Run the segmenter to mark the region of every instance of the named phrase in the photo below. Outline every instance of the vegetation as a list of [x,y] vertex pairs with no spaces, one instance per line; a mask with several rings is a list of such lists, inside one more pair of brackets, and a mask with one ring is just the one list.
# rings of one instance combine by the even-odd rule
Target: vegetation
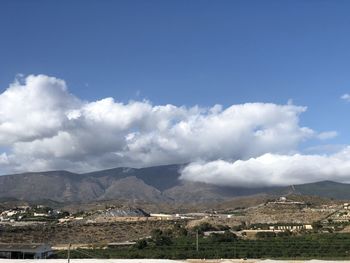
[[192,229],[192,231],[194,234],[197,230],[198,232],[198,233],[202,234],[207,231],[225,231],[230,229],[230,227],[226,225],[218,225],[214,226],[211,224],[207,222],[204,222],[196,226]]
[[[122,247],[110,249],[82,250],[72,251],[72,257],[81,258],[86,258],[88,252],[91,257],[100,258],[166,258],[173,259],[196,258],[279,258],[311,259],[312,258],[324,259],[335,258],[339,259],[350,258],[350,234],[309,234],[297,236],[286,235],[282,236],[278,235],[273,237],[265,236],[254,240],[244,239],[240,239],[229,232],[225,232],[221,237],[217,234],[209,237],[200,236],[199,241],[199,252],[196,251],[196,236],[190,233],[185,236],[179,236],[169,235],[170,232],[157,231],[152,238],[138,241],[133,247]],[[66,257],[65,253],[60,253],[57,257]],[[168,238],[172,241],[169,242]]]

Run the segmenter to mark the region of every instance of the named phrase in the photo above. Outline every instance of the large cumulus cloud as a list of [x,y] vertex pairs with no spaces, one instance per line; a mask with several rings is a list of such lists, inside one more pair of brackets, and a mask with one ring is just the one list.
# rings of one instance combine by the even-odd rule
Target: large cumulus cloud
[[[241,160],[248,162],[269,156],[294,156],[300,142],[309,138],[327,139],[336,136],[335,132],[318,133],[309,128],[299,126],[299,117],[307,108],[290,104],[280,105],[269,103],[251,103],[235,105],[225,108],[219,105],[208,108],[196,106],[190,107],[169,105],[154,105],[148,101],[133,101],[122,103],[110,98],[90,102],[82,100],[69,93],[66,83],[62,80],[44,75],[31,76],[16,80],[0,96],[0,173],[60,169],[68,169],[74,171],[87,171],[122,166],[138,167],[163,164],[196,162],[184,169],[183,178],[193,180],[208,181],[211,176],[204,168],[220,162],[224,165],[233,165],[224,161],[214,161],[219,159],[228,161]],[[228,172],[222,174],[222,182],[230,182]],[[199,159],[203,168],[198,172]]]
[[65,82],[56,78],[41,75],[37,76],[28,76],[22,86],[19,78],[4,92],[0,96],[0,145],[12,144],[18,141],[32,141],[36,139],[53,136],[63,128],[66,111],[73,107],[79,107],[79,101],[74,97],[68,93]]
[[347,147],[338,153],[331,155],[306,155],[298,154],[288,155],[272,154],[268,153],[256,158],[251,158],[247,160],[239,160],[231,162],[222,160],[217,160],[205,163],[203,162],[191,163],[182,170],[182,179],[198,181],[222,185],[241,186],[247,186],[252,187],[290,185],[314,182],[324,180],[332,180],[340,182],[350,183],[350,147]]

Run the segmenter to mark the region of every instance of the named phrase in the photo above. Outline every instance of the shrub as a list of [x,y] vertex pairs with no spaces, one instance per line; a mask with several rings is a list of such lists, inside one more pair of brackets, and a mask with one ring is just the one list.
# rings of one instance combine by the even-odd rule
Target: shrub
[[210,236],[210,240],[213,242],[231,242],[237,239],[237,236],[233,233],[229,231],[225,231],[223,234],[217,233],[212,233]]
[[261,238],[262,239],[267,238],[271,238],[276,237],[276,233],[274,232],[258,232],[256,235],[257,238]]
[[140,240],[138,240],[134,245],[135,248],[138,249],[143,249],[147,247],[147,245],[148,245],[146,240],[142,239]]

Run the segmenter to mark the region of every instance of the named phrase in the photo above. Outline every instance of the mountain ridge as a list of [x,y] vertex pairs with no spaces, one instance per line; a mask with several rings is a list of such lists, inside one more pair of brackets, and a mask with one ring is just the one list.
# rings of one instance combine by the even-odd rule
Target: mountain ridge
[[21,173],[0,176],[0,199],[13,198],[20,200],[32,201],[44,199],[60,202],[86,202],[118,199],[125,200],[140,200],[152,203],[191,203],[222,202],[236,197],[260,194],[285,195],[292,193],[311,195],[339,199],[350,199],[350,184],[326,181],[290,186],[250,188],[225,186],[180,180],[180,175],[179,171],[183,165],[177,164],[138,168],[121,167],[86,173],[74,173],[63,170]]

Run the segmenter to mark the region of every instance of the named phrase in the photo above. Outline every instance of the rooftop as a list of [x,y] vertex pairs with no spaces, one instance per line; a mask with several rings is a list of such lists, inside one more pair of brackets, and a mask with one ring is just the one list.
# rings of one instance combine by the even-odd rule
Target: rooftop
[[50,246],[46,244],[38,243],[27,243],[23,244],[7,243],[0,243],[0,251],[15,251],[22,250],[31,251],[35,251],[41,249],[46,248],[50,249]]

